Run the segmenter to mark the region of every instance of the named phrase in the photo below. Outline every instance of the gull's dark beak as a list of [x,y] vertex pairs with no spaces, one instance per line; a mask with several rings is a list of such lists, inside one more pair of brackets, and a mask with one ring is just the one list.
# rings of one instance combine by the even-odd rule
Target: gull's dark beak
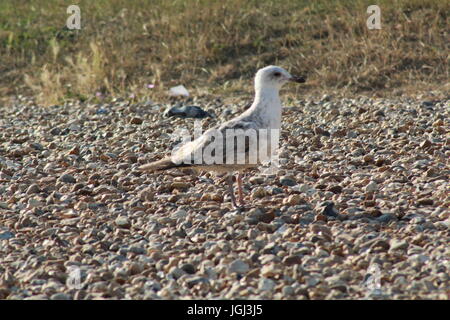
[[302,83],[306,82],[306,78],[302,76],[298,77],[293,76],[288,80],[291,82]]

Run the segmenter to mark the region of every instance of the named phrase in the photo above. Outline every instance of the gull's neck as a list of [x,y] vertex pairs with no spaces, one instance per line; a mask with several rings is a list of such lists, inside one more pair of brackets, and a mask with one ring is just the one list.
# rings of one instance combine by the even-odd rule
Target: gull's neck
[[259,101],[279,99],[279,88],[273,86],[269,86],[261,87],[256,86],[255,89],[255,101]]
[[249,111],[255,114],[258,114],[261,119],[264,123],[263,124],[269,128],[275,128],[279,129],[281,126],[281,102],[279,96],[279,88],[271,86],[269,87],[261,87],[255,86],[255,96],[254,101]]

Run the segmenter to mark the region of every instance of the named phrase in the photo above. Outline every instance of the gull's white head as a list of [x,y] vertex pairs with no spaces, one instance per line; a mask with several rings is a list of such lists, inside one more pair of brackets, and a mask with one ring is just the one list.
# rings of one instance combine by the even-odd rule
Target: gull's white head
[[281,89],[282,85],[289,81],[293,82],[302,83],[306,80],[302,77],[297,77],[293,76],[283,68],[276,66],[268,66],[258,70],[255,77],[255,86],[256,90],[260,90],[266,88],[270,88]]

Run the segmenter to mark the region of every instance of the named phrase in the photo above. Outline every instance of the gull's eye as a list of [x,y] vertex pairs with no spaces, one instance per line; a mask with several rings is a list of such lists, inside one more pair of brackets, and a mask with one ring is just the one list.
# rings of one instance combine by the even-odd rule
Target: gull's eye
[[279,72],[274,72],[273,76],[274,75],[276,77],[282,76],[281,75],[281,73]]

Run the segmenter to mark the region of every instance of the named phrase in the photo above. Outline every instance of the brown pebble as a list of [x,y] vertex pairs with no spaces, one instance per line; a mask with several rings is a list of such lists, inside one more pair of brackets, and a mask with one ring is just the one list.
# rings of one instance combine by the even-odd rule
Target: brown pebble
[[218,193],[213,193],[211,194],[210,195],[210,200],[218,202],[223,202],[223,195]]
[[325,130],[320,127],[316,127],[314,128],[314,132],[317,136],[318,135],[330,136],[330,133],[329,132]]
[[375,161],[375,165],[379,167],[380,167],[388,163],[389,162],[385,159],[383,158],[379,158]]
[[283,258],[282,263],[286,265],[290,266],[298,264],[301,264],[302,260],[300,256],[298,255],[291,255]]
[[370,245],[371,249],[375,249],[379,248],[386,251],[390,248],[390,244],[386,241],[382,239],[378,239],[380,240],[376,240],[371,246]]
[[426,171],[426,176],[428,177],[432,177],[437,176],[438,172],[435,168],[431,168]]
[[364,203],[363,203],[365,207],[374,207],[376,205],[376,201],[372,200],[366,200],[368,201],[364,201]]
[[68,153],[70,155],[79,155],[80,150],[78,146],[75,146],[75,147],[71,149]]
[[260,269],[258,268],[254,268],[256,269],[253,269],[248,272],[247,271],[246,278],[258,278],[260,274]]
[[290,206],[296,205],[300,203],[302,199],[300,195],[298,194],[293,194],[283,200],[283,204],[292,205]]
[[373,217],[377,218],[375,217],[380,217],[382,214],[383,213],[379,210],[377,209],[373,209],[367,212],[369,216]]
[[258,230],[271,233],[275,232],[276,228],[276,226],[268,223],[260,222],[256,226]]
[[432,146],[432,144],[428,139],[424,141],[420,144],[420,147],[423,149],[427,149]]
[[338,194],[342,192],[343,188],[339,185],[333,185],[335,186],[331,186],[326,190],[329,191],[330,191],[336,194]]
[[254,189],[251,194],[251,199],[254,200],[260,198],[262,198],[266,196],[266,192],[263,187],[258,187]]
[[76,183],[72,188],[72,192],[75,192],[83,188],[84,186],[84,184],[82,183]]
[[322,221],[326,222],[327,221],[327,217],[326,216],[321,214],[317,214],[315,217],[314,221]]
[[179,190],[187,190],[190,186],[190,184],[185,182],[179,181],[174,181],[176,182],[172,182],[170,186],[170,190],[178,189]]
[[339,130],[338,130],[334,132],[333,131],[332,137],[342,137],[346,136],[347,132],[345,129],[341,129]]
[[367,163],[373,163],[374,161],[374,156],[369,154],[366,154],[363,158],[364,162]]
[[143,123],[143,120],[141,118],[137,117],[133,117],[130,121],[131,124],[134,124],[139,125]]
[[439,127],[444,125],[444,121],[441,119],[436,120],[433,124],[433,127]]
[[425,198],[423,199],[419,199],[417,203],[420,206],[426,206],[433,205],[434,202],[433,199]]

